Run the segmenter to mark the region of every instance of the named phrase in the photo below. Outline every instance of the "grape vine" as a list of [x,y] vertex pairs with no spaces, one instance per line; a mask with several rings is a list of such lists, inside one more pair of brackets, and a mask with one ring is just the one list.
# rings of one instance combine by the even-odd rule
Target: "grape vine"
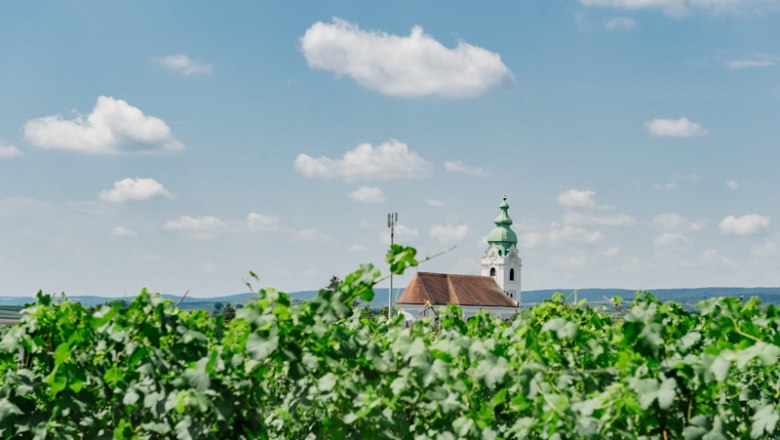
[[[353,303],[371,300],[380,271],[364,264],[333,289],[324,289],[311,301],[295,305],[286,294],[270,289],[259,290],[259,300],[239,310],[231,323],[202,311],[182,311],[158,295],[144,291],[126,308],[117,303],[93,311],[66,300],[59,303],[40,293],[36,304],[25,310],[19,324],[3,328],[0,343],[0,435],[6,438],[181,438],[387,438],[391,439],[520,438],[672,438],[698,439],[778,437],[780,319],[777,308],[754,299],[724,298],[703,301],[691,312],[674,303],[662,303],[643,291],[618,314],[582,303],[566,304],[562,294],[521,313],[508,323],[483,313],[465,322],[457,306],[440,310],[438,318],[406,325],[398,318],[391,320],[370,315]],[[396,274],[416,264],[414,249],[395,245],[387,256]]]

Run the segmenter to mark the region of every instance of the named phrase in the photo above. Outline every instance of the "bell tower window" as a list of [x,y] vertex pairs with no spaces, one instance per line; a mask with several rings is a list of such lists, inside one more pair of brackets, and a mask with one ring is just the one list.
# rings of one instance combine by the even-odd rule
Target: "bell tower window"
[[490,275],[491,277],[495,277],[496,275],[496,270],[493,266],[490,270]]
[[509,274],[509,279],[510,281],[514,281],[515,279],[515,272],[514,268],[511,268]]

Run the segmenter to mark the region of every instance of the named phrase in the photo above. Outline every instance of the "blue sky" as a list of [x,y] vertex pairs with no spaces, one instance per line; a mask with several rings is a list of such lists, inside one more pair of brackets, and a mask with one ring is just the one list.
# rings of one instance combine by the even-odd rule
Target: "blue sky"
[[637,288],[780,285],[780,205],[776,204],[780,185],[780,2],[743,0],[540,0],[519,2],[402,2],[391,5],[361,2],[232,2],[227,5],[185,2],[5,2],[0,30],[0,295],[28,295],[38,290],[119,296],[144,288],[203,296],[242,292],[245,273],[254,269],[264,284],[291,291],[322,287],[333,274],[343,276],[362,262],[381,263],[386,249],[385,213],[399,211],[399,241],[416,246],[424,256],[457,244],[457,249],[426,264],[423,270],[475,274],[503,192],[507,192],[524,262],[523,289],[608,287]]

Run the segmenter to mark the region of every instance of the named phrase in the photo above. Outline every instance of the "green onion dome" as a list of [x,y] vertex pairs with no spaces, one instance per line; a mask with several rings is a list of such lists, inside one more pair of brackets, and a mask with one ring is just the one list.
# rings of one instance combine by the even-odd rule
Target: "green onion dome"
[[506,201],[507,197],[504,194],[503,201],[500,207],[501,212],[495,220],[496,227],[488,234],[487,239],[488,243],[499,247],[506,251],[517,244],[517,236],[510,226],[513,223],[508,214],[509,206]]

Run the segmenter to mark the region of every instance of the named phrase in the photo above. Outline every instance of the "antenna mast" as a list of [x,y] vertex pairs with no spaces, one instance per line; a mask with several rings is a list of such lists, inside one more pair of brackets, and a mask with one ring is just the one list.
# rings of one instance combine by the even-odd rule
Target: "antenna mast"
[[[394,243],[394,228],[397,223],[398,219],[398,212],[392,212],[387,214],[387,226],[390,230],[390,239],[391,247]],[[393,294],[393,275],[390,271],[390,284],[388,298],[388,319],[392,318]]]

